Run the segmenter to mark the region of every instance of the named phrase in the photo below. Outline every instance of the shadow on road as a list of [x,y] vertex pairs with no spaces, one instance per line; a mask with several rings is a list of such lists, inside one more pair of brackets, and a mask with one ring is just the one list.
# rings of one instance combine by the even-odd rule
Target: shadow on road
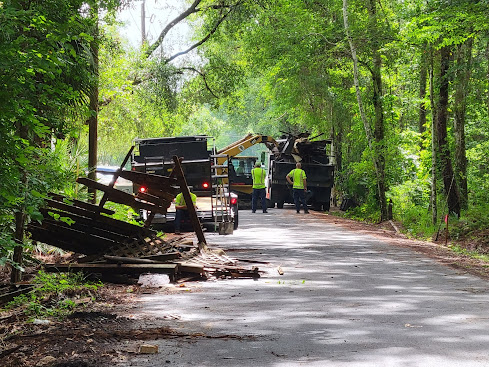
[[[488,288],[485,281],[471,276],[460,275],[454,270],[436,263],[410,250],[393,246],[376,238],[352,232],[325,222],[315,215],[296,214],[293,208],[271,209],[269,214],[240,212],[240,228],[231,236],[207,235],[208,243],[227,250],[232,257],[269,261],[271,266],[258,265],[267,273],[259,280],[220,280],[187,285],[189,290],[169,295],[155,294],[143,296],[138,312],[145,317],[162,318],[166,315],[178,315],[178,320],[162,321],[178,329],[203,334],[191,340],[159,340],[160,352],[157,356],[145,359],[137,356],[130,360],[140,366],[160,365],[151,363],[171,363],[181,366],[330,366],[487,366],[489,362],[487,347],[489,341]],[[280,276],[275,269],[280,265],[285,274]]]

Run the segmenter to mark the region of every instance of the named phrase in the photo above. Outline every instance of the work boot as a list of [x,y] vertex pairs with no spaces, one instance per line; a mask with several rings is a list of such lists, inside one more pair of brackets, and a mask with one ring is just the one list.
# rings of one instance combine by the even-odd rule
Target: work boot
[[269,212],[265,210],[264,212],[263,210],[263,213],[267,213]]
[[306,210],[305,209],[304,214],[309,214],[309,212],[310,211]]
[[178,235],[182,233],[181,232],[180,230],[175,230],[175,232],[174,233]]
[[256,213],[255,209],[254,211],[253,209],[252,213]]

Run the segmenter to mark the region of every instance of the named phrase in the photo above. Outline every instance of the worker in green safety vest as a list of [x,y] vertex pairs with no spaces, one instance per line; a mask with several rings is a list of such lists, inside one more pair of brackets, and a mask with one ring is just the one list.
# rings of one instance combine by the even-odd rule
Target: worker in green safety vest
[[[184,198],[183,193],[179,193],[175,198],[174,202],[176,211],[174,224],[175,228],[175,234],[181,234],[181,225],[184,220],[189,218],[189,216],[186,203]],[[196,201],[197,197],[194,193],[190,192],[190,195],[194,206],[196,207]]]
[[259,199],[260,197],[263,213],[267,213],[267,209],[265,187],[266,172],[261,166],[261,162],[257,161],[254,168],[251,171],[252,178],[253,182],[252,190],[252,213],[256,213],[258,197]]
[[301,162],[296,162],[296,168],[292,170],[287,174],[286,178],[289,183],[293,186],[293,196],[296,209],[296,213],[300,213],[300,208],[302,202],[305,213],[309,213],[307,206],[305,197],[307,190],[307,177],[305,171],[301,169]]

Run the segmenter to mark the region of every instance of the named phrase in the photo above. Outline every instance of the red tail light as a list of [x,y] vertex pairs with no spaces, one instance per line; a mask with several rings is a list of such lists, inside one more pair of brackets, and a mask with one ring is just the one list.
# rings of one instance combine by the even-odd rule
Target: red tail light
[[205,189],[209,188],[209,183],[205,182],[204,182],[202,186],[203,186],[204,190]]
[[238,200],[236,199],[238,198],[231,198],[230,203],[232,205],[236,205]]
[[140,192],[145,193],[147,190],[147,188],[143,186],[141,186],[139,190]]

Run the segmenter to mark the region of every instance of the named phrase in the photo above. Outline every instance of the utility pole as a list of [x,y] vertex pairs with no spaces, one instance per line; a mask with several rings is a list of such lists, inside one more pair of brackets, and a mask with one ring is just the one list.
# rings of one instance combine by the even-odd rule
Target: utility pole
[[142,0],[141,9],[141,37],[142,41],[141,43],[143,47],[146,42],[148,40],[146,40],[145,21],[146,17],[145,12],[145,0]]

